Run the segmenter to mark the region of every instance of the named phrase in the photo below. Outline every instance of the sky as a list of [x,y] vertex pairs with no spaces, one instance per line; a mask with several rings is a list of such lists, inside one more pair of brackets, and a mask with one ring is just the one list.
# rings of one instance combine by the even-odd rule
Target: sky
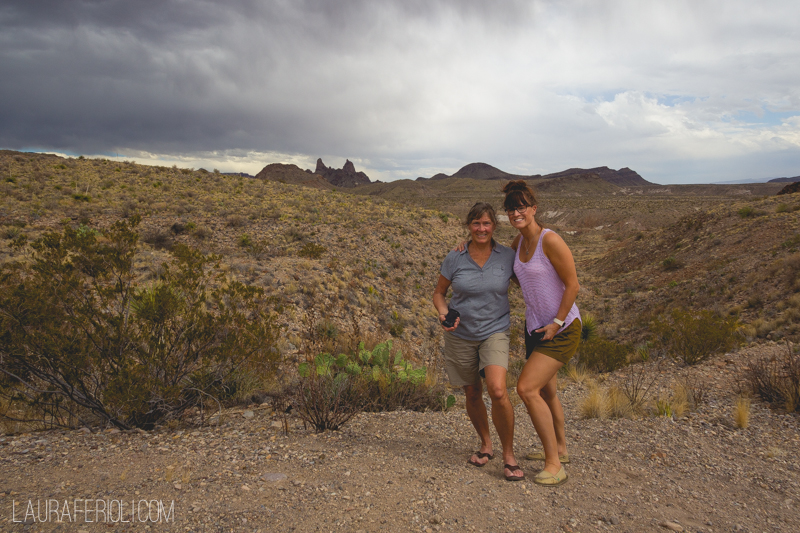
[[654,183],[707,183],[800,175],[800,2],[793,0],[663,0],[530,0],[225,0],[2,0],[0,10],[0,148],[124,159],[140,163],[254,173],[276,161],[314,169],[318,158],[339,169],[347,158],[374,180],[389,181],[453,173],[466,164],[480,161],[515,174],[546,174],[576,167],[629,167]]

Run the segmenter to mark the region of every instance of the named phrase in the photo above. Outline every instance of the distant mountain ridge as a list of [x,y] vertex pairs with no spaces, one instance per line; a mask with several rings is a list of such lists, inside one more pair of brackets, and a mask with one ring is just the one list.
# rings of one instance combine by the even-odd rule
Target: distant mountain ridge
[[772,183],[787,183],[800,182],[800,176],[797,176],[793,177],[784,177],[771,179],[767,182]]
[[[636,172],[627,167],[615,170],[605,166],[588,169],[574,168],[555,173],[544,175],[523,175],[511,174],[484,163],[472,163],[463,167],[450,176],[441,173],[431,176],[430,180],[440,180],[448,178],[469,178],[479,180],[514,180],[518,179],[533,180],[546,180],[576,176],[584,176],[595,175],[604,181],[620,187],[628,187],[656,185],[644,179]],[[418,178],[417,181],[425,180],[425,178]]]

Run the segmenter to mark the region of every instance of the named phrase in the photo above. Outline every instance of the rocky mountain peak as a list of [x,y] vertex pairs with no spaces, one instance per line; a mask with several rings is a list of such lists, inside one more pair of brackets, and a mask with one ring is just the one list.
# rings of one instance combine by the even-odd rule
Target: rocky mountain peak
[[369,177],[363,172],[357,172],[353,163],[348,159],[345,163],[343,169],[336,169],[327,167],[319,157],[314,173],[321,176],[332,185],[339,187],[351,188],[357,186],[371,183]]

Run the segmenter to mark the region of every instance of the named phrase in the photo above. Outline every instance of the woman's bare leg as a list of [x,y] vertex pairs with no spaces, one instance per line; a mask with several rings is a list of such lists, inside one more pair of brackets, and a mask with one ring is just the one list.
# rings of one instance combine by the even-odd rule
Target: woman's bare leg
[[[555,376],[559,368],[564,365],[556,360],[543,354],[534,351],[523,368],[518,381],[517,392],[525,404],[533,424],[542,443],[545,455],[545,470],[554,475],[560,471],[561,467],[553,413],[542,395],[542,391]],[[561,416],[563,427],[563,408],[560,416]]]
[[[466,398],[466,407],[467,413],[480,439],[481,443],[479,451],[485,453],[492,453],[493,450],[491,440],[488,418],[488,414],[483,399],[483,386],[481,381],[477,384],[473,385],[468,385],[463,387]],[[470,461],[479,464],[485,464],[490,459],[486,458],[479,458],[473,454]]]
[[[484,368],[486,379],[487,389],[492,401],[492,419],[501,442],[504,464],[517,465],[513,449],[514,425],[514,411],[509,398],[506,383],[507,370],[500,365],[489,365]],[[506,474],[513,476],[522,476],[523,472],[519,468]]]
[[557,372],[545,386],[541,391],[541,395],[549,407],[553,420],[558,452],[560,456],[566,455],[567,451],[566,446],[565,430],[564,413],[562,405],[557,395]]

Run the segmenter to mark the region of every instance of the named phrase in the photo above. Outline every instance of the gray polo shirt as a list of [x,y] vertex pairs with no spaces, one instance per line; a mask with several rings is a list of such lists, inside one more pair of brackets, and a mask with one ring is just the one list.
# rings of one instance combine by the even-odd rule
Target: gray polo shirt
[[509,281],[512,276],[515,253],[512,249],[495,242],[492,253],[482,268],[471,258],[466,248],[463,252],[451,251],[443,261],[440,273],[447,279],[451,281],[453,294],[448,306],[460,312],[460,324],[451,334],[466,340],[484,340],[494,333],[505,331],[510,328],[510,309],[508,297],[508,289]]

